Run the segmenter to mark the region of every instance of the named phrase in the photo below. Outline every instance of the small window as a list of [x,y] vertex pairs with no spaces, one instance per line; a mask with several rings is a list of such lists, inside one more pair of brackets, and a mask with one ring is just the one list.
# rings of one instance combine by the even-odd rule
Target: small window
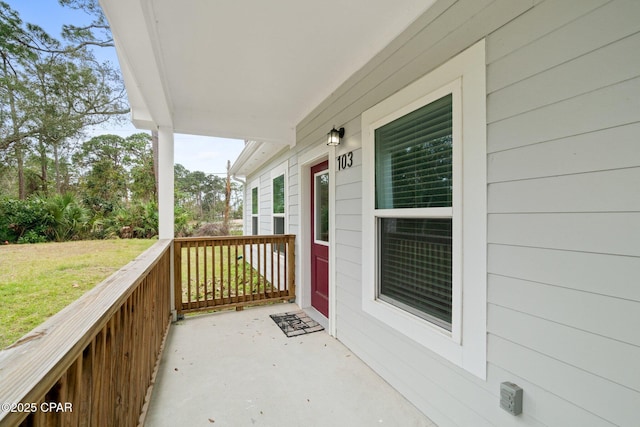
[[252,188],[251,196],[252,210],[251,214],[252,226],[251,231],[252,235],[258,235],[259,233],[258,222],[259,224],[259,216],[258,214],[259,210],[258,187],[256,186]]
[[[273,170],[271,174],[272,178],[272,234],[286,234],[286,187],[287,183],[286,178],[287,163],[286,162]],[[273,248],[274,251],[278,251],[282,254],[284,254],[284,245],[278,245]]]
[[273,214],[285,214],[285,197],[284,178],[284,174],[273,179]]

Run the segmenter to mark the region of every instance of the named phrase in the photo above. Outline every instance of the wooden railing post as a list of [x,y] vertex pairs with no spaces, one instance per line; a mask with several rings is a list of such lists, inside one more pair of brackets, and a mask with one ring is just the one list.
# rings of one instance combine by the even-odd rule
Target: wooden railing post
[[178,319],[181,317],[182,313],[182,243],[175,239],[173,243],[174,247],[174,300],[175,308]]
[[287,245],[286,256],[288,257],[287,264],[287,271],[288,269],[287,278],[287,284],[289,295],[291,300],[295,301],[296,295],[295,272],[295,235],[289,235],[287,238]]

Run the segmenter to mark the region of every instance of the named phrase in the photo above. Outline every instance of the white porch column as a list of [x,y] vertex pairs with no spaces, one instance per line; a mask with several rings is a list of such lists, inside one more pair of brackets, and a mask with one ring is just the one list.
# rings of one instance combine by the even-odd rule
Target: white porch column
[[[174,138],[173,129],[169,127],[158,127],[157,159],[157,175],[159,222],[159,239],[174,239]],[[170,290],[171,312],[173,321],[177,321],[177,316],[174,297],[175,293],[174,286],[174,249],[172,243],[170,251]]]
[[159,215],[159,239],[174,239],[174,140],[173,129],[166,127],[158,127],[158,193]]

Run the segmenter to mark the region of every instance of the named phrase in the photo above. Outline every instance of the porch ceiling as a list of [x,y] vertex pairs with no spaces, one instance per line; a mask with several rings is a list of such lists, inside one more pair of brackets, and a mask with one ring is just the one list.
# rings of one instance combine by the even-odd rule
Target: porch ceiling
[[306,0],[100,0],[111,27],[131,106],[134,125],[145,130],[162,126],[173,128],[175,132],[291,144],[295,143],[295,127],[308,113],[427,9],[436,0],[326,0],[321,2]]

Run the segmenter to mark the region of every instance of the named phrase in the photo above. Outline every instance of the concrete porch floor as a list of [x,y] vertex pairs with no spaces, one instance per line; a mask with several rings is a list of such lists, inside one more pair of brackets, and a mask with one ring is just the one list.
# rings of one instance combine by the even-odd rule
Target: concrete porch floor
[[171,426],[208,426],[231,427],[254,426],[291,427],[331,426],[414,426],[435,427],[435,425],[343,345],[323,331],[288,339],[268,315],[298,310],[296,304],[277,304],[233,312],[227,312],[191,317],[172,325],[161,362],[145,425],[150,427]]

